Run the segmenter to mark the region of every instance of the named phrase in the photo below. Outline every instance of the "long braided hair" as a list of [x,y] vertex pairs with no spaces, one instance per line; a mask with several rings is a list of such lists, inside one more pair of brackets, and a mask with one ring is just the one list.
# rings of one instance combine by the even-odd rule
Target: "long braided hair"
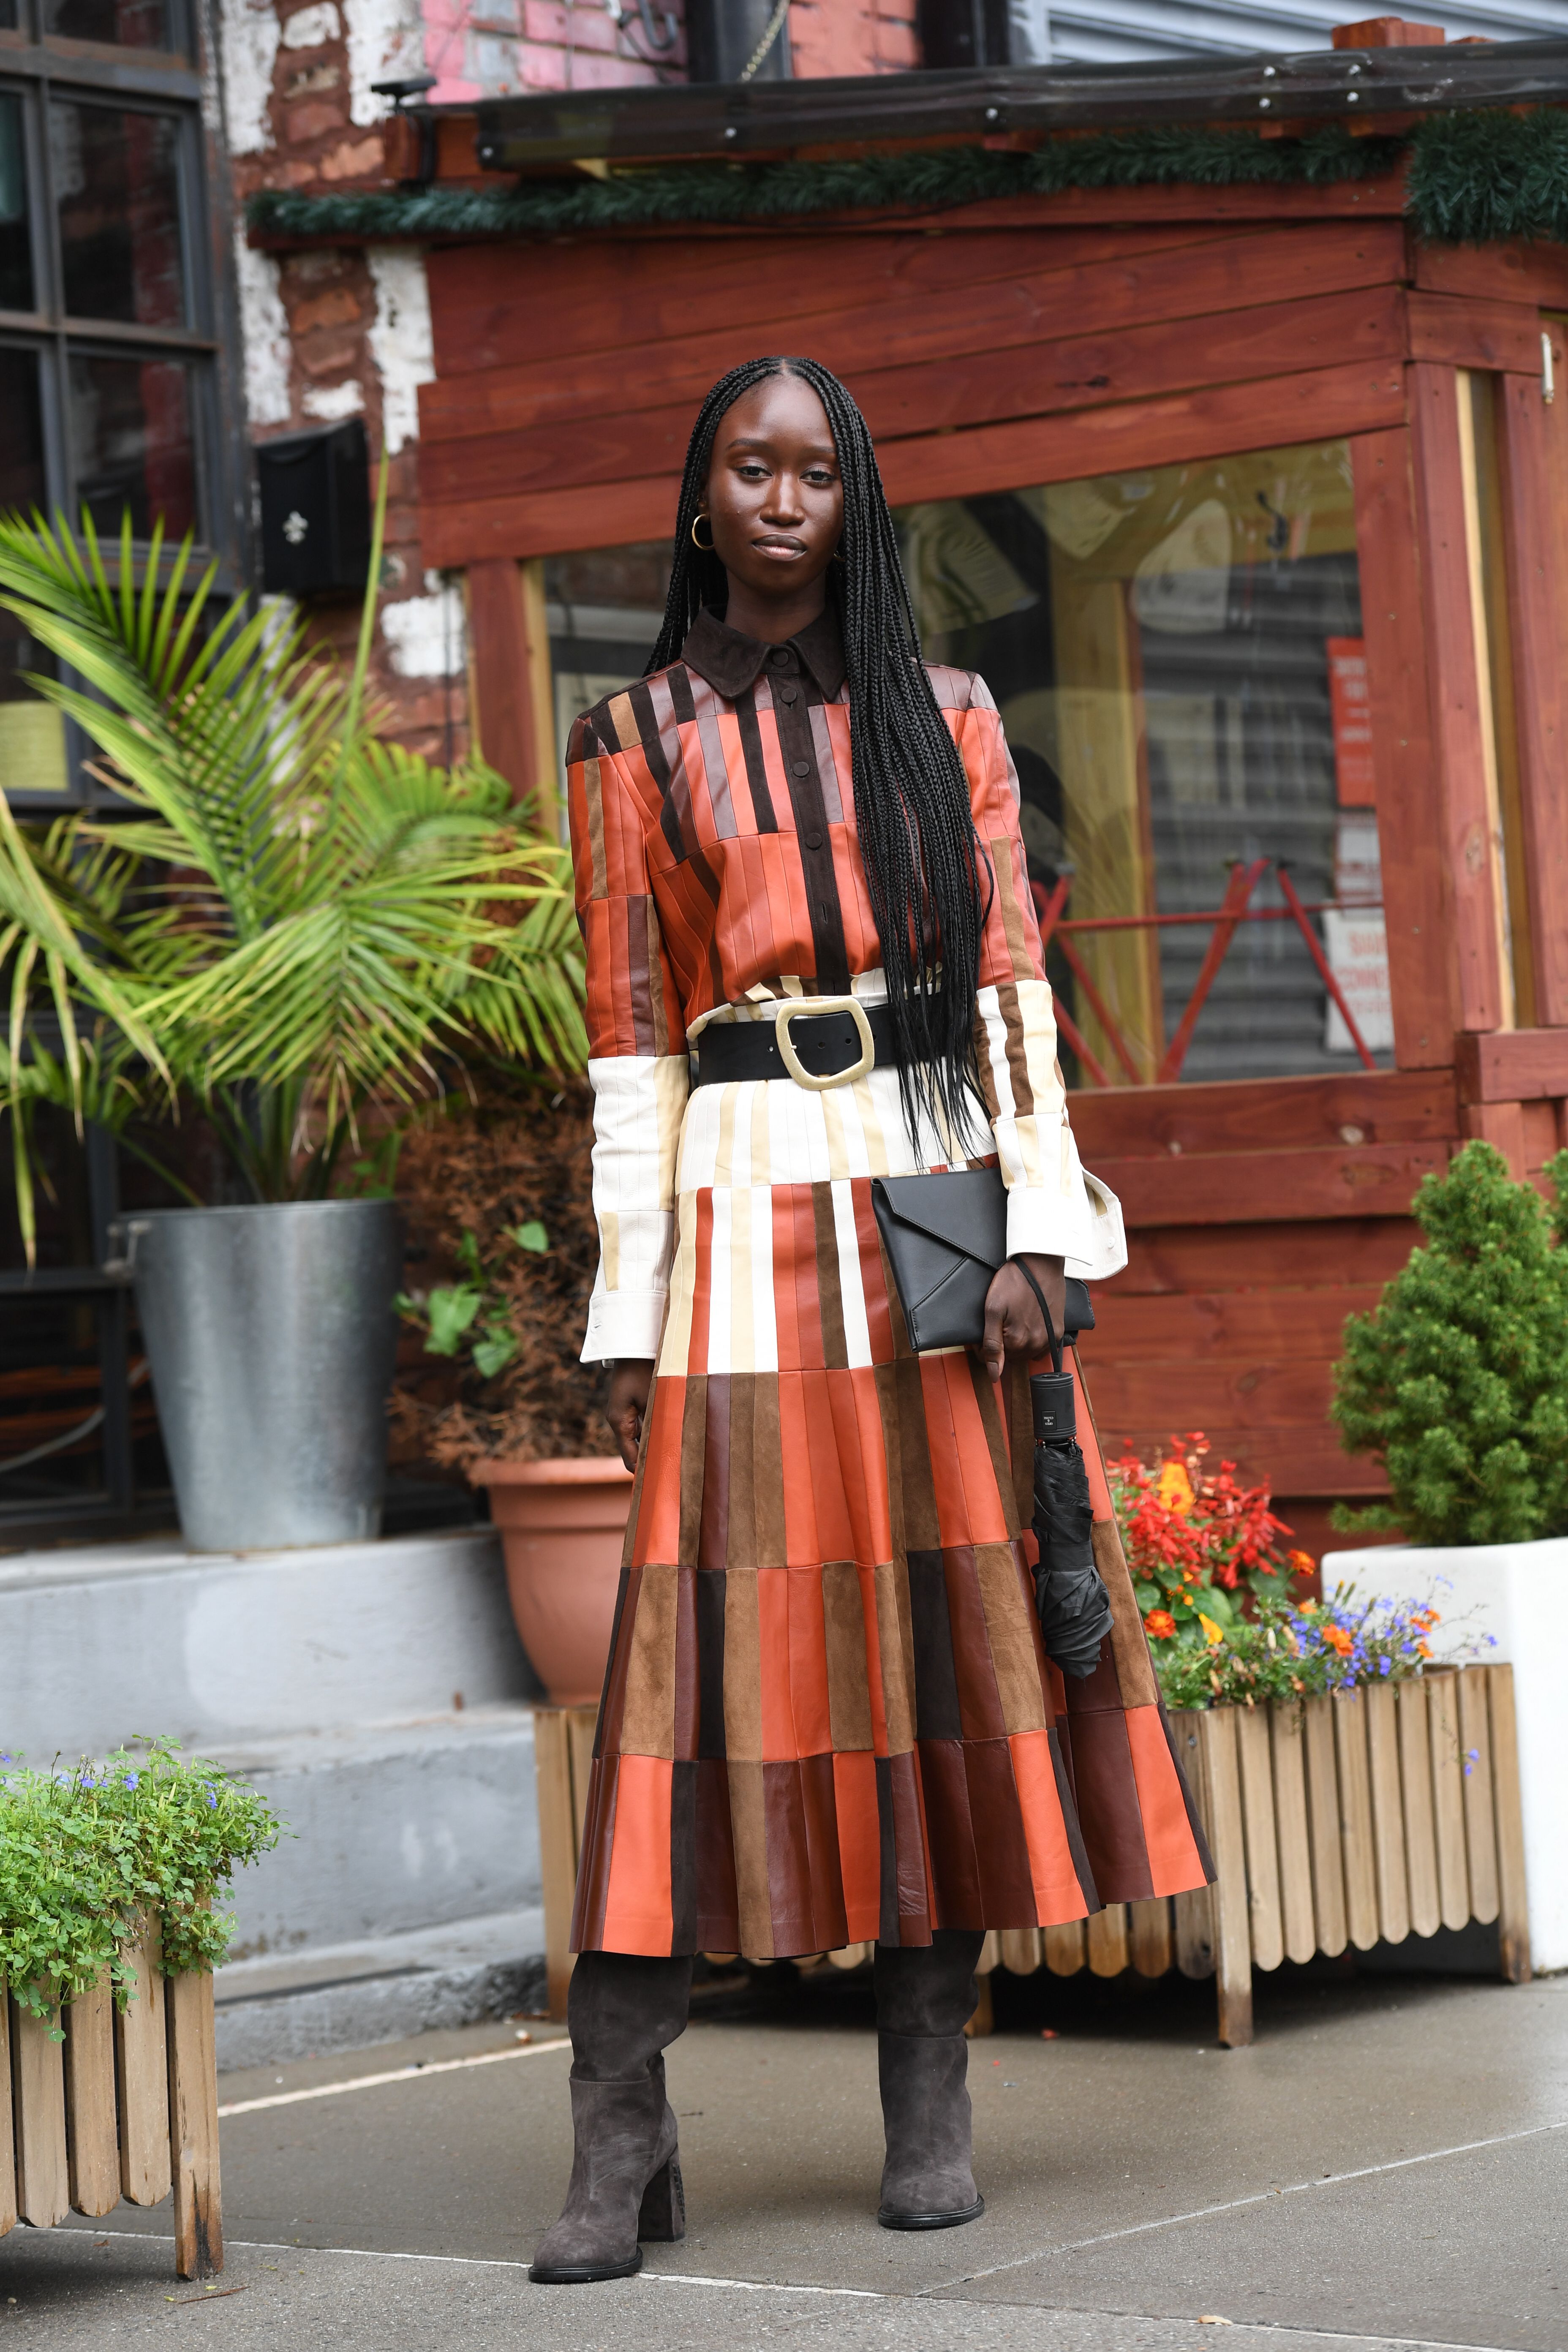
[[983,1103],[976,1054],[974,1008],[985,908],[967,778],[922,664],[916,624],[868,428],[852,396],[829,371],[808,358],[771,356],[749,361],[727,373],[707,395],[692,429],[678,506],[674,562],[662,627],[647,673],[677,661],[689,628],[705,605],[722,617],[728,598],[728,575],[716,553],[695,546],[690,531],[706,494],[718,426],[737,399],[768,378],[785,374],[808,383],[822,402],[832,433],[845,489],[841,560],[829,572],[829,594],[840,619],[851,706],[853,794],[859,848],[881,947],[903,1111],[913,1139],[925,1118],[962,1138],[974,1100]]

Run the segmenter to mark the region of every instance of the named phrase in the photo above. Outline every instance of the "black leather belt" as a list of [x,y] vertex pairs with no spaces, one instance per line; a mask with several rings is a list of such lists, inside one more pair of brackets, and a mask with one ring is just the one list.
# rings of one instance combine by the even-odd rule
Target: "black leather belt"
[[[784,1026],[782,1016],[776,1026],[773,1019],[710,1024],[699,1036],[696,1085],[794,1078],[777,1042],[777,1027]],[[805,1009],[812,1000],[791,1000],[788,1018],[789,1040],[802,1069],[812,1078],[826,1082],[856,1070],[863,1060],[864,1042],[856,1015],[840,1009],[816,1013]],[[858,1008],[868,1032],[876,1066],[890,1067],[896,1065],[895,1039],[889,1008],[882,1005]]]

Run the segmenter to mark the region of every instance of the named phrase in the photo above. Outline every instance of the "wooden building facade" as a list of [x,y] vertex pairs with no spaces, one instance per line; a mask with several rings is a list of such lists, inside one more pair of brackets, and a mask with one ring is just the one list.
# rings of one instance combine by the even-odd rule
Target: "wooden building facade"
[[[1525,1175],[1568,1139],[1568,796],[1563,746],[1568,628],[1568,251],[1552,245],[1443,247],[1415,236],[1399,165],[1322,185],[1125,187],[816,215],[769,226],[677,224],[447,243],[427,253],[436,378],[420,394],[421,560],[465,575],[473,698],[485,753],[545,803],[572,713],[640,667],[658,610],[679,467],[695,404],[723,368],[760,350],[806,351],[846,378],[874,431],[929,650],[987,675],[1018,757],[1036,897],[1051,940],[1079,1148],[1124,1202],[1131,1264],[1100,1296],[1089,1367],[1104,1438],[1142,1445],[1198,1427],[1247,1474],[1269,1476],[1302,1541],[1321,1541],[1331,1498],[1379,1491],[1376,1465],[1345,1457],[1326,1412],[1344,1315],[1370,1305],[1412,1246],[1412,1191],[1468,1137],[1486,1137]],[[480,123],[479,155],[515,154],[539,100]],[[445,115],[435,145],[457,175],[473,124]]]

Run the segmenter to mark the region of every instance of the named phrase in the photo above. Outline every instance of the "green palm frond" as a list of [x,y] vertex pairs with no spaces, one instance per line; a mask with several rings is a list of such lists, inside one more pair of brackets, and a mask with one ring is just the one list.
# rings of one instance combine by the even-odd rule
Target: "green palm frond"
[[[566,1071],[585,1059],[582,962],[564,852],[521,823],[503,779],[477,760],[445,770],[379,735],[367,684],[368,633],[347,678],[273,612],[219,603],[212,568],[195,576],[189,541],[167,558],[156,536],[137,584],[128,520],[111,562],[91,527],[0,516],[0,598],[68,674],[32,682],[95,743],[121,807],[20,824],[0,796],[0,961],[9,976],[8,1025],[0,1055],[0,1104],[10,1114],[24,1228],[31,1234],[32,1116],[46,1102],[118,1129],[190,1101],[202,1107],[259,1198],[321,1190],[367,1102],[406,1107],[449,1084],[451,1057],[479,1049]],[[377,543],[384,521],[385,468],[377,502]]]

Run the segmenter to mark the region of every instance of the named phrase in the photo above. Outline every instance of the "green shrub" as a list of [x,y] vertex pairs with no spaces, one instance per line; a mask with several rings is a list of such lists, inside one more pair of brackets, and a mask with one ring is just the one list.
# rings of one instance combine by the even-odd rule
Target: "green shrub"
[[1415,1544],[1440,1546],[1524,1541],[1568,1531],[1568,1153],[1559,1153],[1547,1168],[1556,1203],[1550,1212],[1532,1184],[1513,1181],[1500,1153],[1479,1140],[1464,1146],[1446,1174],[1426,1177],[1416,1193],[1413,1213],[1426,1237],[1370,1316],[1349,1318],[1331,1411],[1348,1451],[1373,1453],[1387,1466],[1390,1504],[1334,1514],[1346,1530],[1398,1528]]
[[134,1988],[134,1970],[121,1956],[121,1944],[136,1937],[142,1914],[152,1911],[162,1920],[162,1970],[170,1976],[215,1968],[223,1958],[234,1922],[210,1907],[216,1886],[277,1844],[282,1826],[262,1796],[211,1764],[181,1757],[174,1742],[157,1741],[142,1754],[121,1750],[100,1766],[85,1759],[69,1773],[28,1769],[0,1755],[0,1983],[30,2012],[45,2017],[90,1987],[107,1967],[121,2008]]

